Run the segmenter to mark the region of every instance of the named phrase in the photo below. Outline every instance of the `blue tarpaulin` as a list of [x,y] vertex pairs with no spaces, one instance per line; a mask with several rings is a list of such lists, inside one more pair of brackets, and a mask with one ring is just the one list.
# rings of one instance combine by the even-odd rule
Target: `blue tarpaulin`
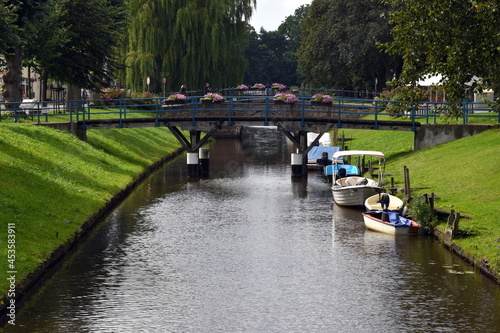
[[308,160],[314,160],[321,159],[322,157],[322,153],[327,151],[328,155],[328,159],[330,159],[331,160],[334,153],[340,150],[340,147],[334,146],[316,146],[312,147],[308,154]]
[[398,212],[394,211],[388,211],[390,223],[397,227],[398,226],[411,226],[411,221],[407,219],[402,216],[400,216]]

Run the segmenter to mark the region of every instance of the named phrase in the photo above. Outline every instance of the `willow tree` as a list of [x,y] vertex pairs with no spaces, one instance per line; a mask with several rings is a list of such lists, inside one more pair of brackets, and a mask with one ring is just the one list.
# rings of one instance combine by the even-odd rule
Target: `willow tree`
[[210,82],[212,86],[223,86],[234,85],[242,81],[246,62],[243,56],[243,46],[245,42],[245,23],[251,16],[256,0],[188,0],[184,1],[164,0],[153,1],[147,0],[130,0],[128,5],[129,23],[125,40],[122,50],[124,62],[126,68],[120,75],[127,87],[136,90],[146,90],[146,77],[151,77],[150,91],[162,91],[162,79],[167,78],[167,90],[177,89],[182,84],[186,84],[190,90],[201,89],[205,82]]

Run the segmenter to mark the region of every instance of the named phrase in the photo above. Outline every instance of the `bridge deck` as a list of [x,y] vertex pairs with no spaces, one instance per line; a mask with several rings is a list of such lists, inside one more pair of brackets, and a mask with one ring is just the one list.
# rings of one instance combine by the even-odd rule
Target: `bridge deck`
[[228,116],[203,116],[189,117],[176,115],[178,116],[173,116],[153,118],[101,119],[79,120],[76,125],[80,128],[90,129],[123,128],[148,127],[177,126],[184,130],[195,129],[202,131],[206,131],[211,129],[215,123],[219,123],[230,126],[263,126],[274,125],[278,122],[291,131],[300,130],[313,131],[326,124],[333,124],[333,126],[339,128],[362,129],[394,130],[405,131],[417,131],[421,123],[408,121],[394,121],[354,119],[339,119],[336,117],[308,117],[272,116],[267,117],[263,116],[235,116],[228,118]]

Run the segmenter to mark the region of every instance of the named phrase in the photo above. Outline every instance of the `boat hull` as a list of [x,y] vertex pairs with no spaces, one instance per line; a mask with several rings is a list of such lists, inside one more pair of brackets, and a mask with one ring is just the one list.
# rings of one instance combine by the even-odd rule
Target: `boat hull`
[[336,186],[332,187],[333,198],[336,204],[343,206],[363,206],[367,198],[374,195],[385,191],[384,188],[376,186],[361,186]]
[[419,235],[423,233],[423,229],[421,227],[417,222],[413,221],[411,226],[395,226],[388,222],[383,221],[374,214],[362,213],[364,221],[366,228],[371,230],[388,234],[397,235]]
[[372,179],[358,176],[351,176],[338,179],[332,187],[333,200],[339,205],[346,206],[364,206],[366,199],[374,195],[385,191],[385,189]]

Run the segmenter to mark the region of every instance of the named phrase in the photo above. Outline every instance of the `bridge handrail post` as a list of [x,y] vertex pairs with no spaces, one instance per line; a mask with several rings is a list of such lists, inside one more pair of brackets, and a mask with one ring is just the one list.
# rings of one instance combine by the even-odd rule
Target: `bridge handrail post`
[[416,129],[416,124],[415,126],[416,118],[416,112],[418,109],[418,102],[414,102],[412,108],[411,113],[412,127],[412,131],[415,131]]
[[74,101],[69,101],[69,107],[70,119],[70,123],[74,122],[73,121],[74,104]]
[[466,102],[462,100],[463,119],[463,123],[465,126],[468,122],[468,117],[469,117],[467,104]]
[[127,112],[126,101],[122,99],[121,103],[122,105],[123,115],[123,119],[127,119]]
[[343,127],[341,125],[341,101],[339,98],[338,103],[338,122],[337,120],[338,124],[337,127],[339,128]]
[[123,121],[123,115],[122,100],[120,100],[119,103],[119,128],[123,128],[123,124],[122,119]]
[[304,121],[305,115],[305,97],[302,97],[301,100],[301,125],[302,127],[305,126],[305,119]]
[[[192,124],[194,126],[196,125],[196,121],[195,116],[196,118],[198,108],[198,104],[199,103],[201,97],[194,97],[193,100],[191,112]],[[196,102],[195,100],[196,98]]]
[[265,99],[265,119],[264,123],[266,127],[268,125],[269,109],[269,96],[266,96]]
[[230,96],[232,97],[228,97],[229,99],[228,121],[227,125],[230,126],[232,125],[232,119],[231,121],[234,112],[233,105],[234,101],[234,97]]
[[89,101],[87,101],[86,108],[87,112],[84,112],[82,116],[84,121],[85,121],[86,117],[87,114],[89,118],[90,117],[91,109],[91,102]]
[[375,121],[374,128],[377,129],[378,129],[378,115],[379,111],[378,108],[378,101],[376,100],[374,101],[375,115]]
[[155,101],[155,114],[156,112],[155,119],[156,117],[155,122],[155,126],[158,127],[159,127],[159,107],[160,103],[159,102],[159,98],[156,98]]
[[41,110],[40,103],[42,103],[38,101],[36,104],[37,108],[36,106],[37,112],[37,124],[39,124],[41,123],[40,119],[41,117]]

